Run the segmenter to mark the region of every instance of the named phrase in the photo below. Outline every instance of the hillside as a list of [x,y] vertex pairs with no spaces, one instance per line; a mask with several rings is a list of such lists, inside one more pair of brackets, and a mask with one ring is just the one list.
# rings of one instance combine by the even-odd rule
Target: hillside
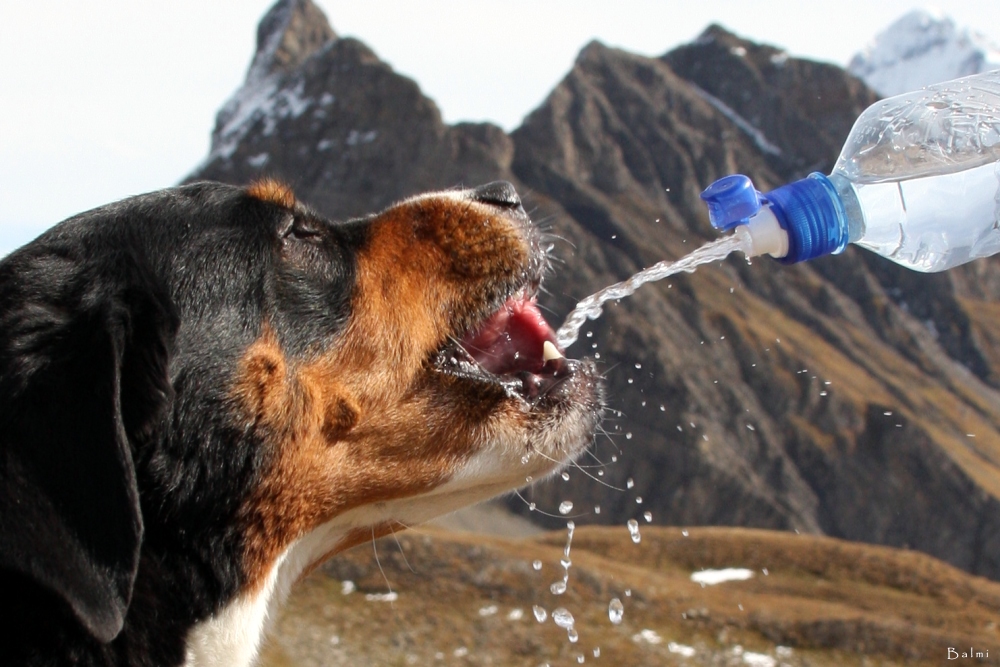
[[[624,527],[576,529],[568,558],[572,561],[567,592],[557,596],[548,591],[551,583],[562,579],[566,531],[513,541],[419,529],[377,542],[378,561],[370,545],[336,558],[301,584],[277,622],[275,637],[265,651],[261,667],[455,664],[535,667],[540,664],[677,665],[838,666],[947,664],[947,649],[989,651],[990,659],[961,661],[957,664],[998,664],[1000,584],[973,577],[921,554],[849,543],[827,538],[730,528],[677,529],[642,526],[640,544],[632,544]],[[701,587],[690,575],[703,569],[746,568],[752,578]],[[553,622],[552,613],[561,607],[572,613],[577,642]],[[611,623],[608,606],[614,597],[622,602],[621,624]],[[547,611],[544,623],[535,620],[535,605]]]
[[[843,255],[792,267],[737,258],[652,286],[608,309],[569,354],[601,356],[613,403],[606,429],[580,467],[510,499],[510,507],[553,529],[565,522],[529,510],[527,501],[552,514],[562,500],[573,500],[577,522],[620,525],[649,511],[656,525],[728,525],[790,530],[921,550],[973,573],[1000,579],[1000,270],[992,259],[941,275],[919,275],[851,248]],[[550,321],[556,324],[579,298],[660,259],[678,257],[715,236],[697,194],[725,173],[746,172],[759,186],[776,186],[814,170],[829,170],[855,117],[877,97],[860,80],[833,66],[796,59],[777,49],[745,41],[715,25],[693,43],[654,59],[591,43],[544,103],[511,135],[489,124],[444,125],[436,105],[357,40],[339,37],[309,0],[281,0],[261,23],[257,53],[245,84],[219,114],[211,153],[191,176],[243,183],[265,174],[289,181],[300,197],[334,219],[360,215],[422,190],[506,179],[515,182],[533,216],[559,238],[555,252],[562,260],[547,283]]]

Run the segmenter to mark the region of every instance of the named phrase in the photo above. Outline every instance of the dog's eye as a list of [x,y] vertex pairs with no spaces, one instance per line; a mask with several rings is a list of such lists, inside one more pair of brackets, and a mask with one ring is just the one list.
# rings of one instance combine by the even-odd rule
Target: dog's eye
[[317,225],[313,224],[309,221],[295,219],[287,228],[282,237],[286,240],[292,239],[297,240],[314,242],[319,240],[322,236],[322,229]]

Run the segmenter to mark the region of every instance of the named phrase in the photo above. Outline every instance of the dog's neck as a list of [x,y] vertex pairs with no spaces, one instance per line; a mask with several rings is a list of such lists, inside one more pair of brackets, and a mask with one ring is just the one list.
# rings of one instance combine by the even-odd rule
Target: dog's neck
[[433,492],[420,497],[374,504],[350,511],[319,527],[293,543],[275,562],[259,589],[239,596],[210,618],[196,624],[189,632],[187,638],[185,667],[247,667],[253,665],[263,637],[270,627],[296,581],[332,553],[357,543],[353,538],[362,531],[370,531],[371,537],[376,537],[374,526],[413,526],[500,493],[511,486],[507,480],[486,486],[473,486],[459,476]]

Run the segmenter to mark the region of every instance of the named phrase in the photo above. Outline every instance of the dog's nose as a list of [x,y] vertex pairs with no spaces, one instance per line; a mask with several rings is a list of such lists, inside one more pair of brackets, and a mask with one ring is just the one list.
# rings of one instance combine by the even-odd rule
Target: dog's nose
[[515,209],[521,206],[521,201],[513,185],[506,181],[496,181],[475,188],[471,193],[471,197],[480,202],[494,205],[499,207]]

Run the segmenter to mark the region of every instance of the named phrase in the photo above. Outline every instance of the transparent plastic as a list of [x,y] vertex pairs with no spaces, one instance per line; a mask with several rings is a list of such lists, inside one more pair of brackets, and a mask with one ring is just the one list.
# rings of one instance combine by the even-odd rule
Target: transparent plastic
[[910,268],[926,272],[939,271],[1000,251],[1000,70],[931,86],[876,103],[857,119],[830,178],[845,206],[850,241]]

